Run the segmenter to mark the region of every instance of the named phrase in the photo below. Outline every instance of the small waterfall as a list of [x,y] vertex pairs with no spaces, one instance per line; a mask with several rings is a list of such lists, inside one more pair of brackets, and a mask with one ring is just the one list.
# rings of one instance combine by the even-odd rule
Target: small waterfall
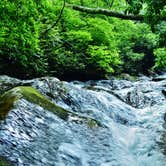
[[[166,80],[165,76],[161,76],[157,79],[152,79],[143,77],[134,82],[123,80],[111,80],[89,81],[85,83],[76,81],[70,82],[66,82],[60,81],[56,78],[46,77],[26,81],[16,80],[16,86],[13,81],[11,87],[22,85],[30,85],[37,89],[43,94],[47,96],[51,101],[63,108],[84,117],[94,119],[102,125],[98,126],[89,126],[83,122],[68,120],[63,120],[51,112],[48,111],[39,105],[32,103],[23,98],[18,101],[13,109],[9,113],[6,119],[0,122],[0,156],[4,157],[11,161],[13,165],[26,166],[116,166],[165,166],[166,160],[163,140],[165,136],[164,119],[164,115],[166,112],[166,97],[164,93],[166,86]],[[7,83],[10,83],[12,78],[7,77],[3,78],[3,84],[0,84],[1,89],[6,90]]]

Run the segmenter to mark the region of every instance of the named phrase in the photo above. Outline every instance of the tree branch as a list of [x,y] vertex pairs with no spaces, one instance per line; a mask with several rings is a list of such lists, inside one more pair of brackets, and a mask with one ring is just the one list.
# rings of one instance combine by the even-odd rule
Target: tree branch
[[64,0],[63,3],[63,5],[59,15],[57,19],[50,27],[45,30],[43,34],[46,34],[53,28],[57,25],[61,18],[65,7],[66,1],[67,0]]
[[[93,14],[102,14],[107,16],[119,18],[125,20],[131,20],[140,21],[144,21],[144,15],[128,15],[121,13],[105,9],[99,8],[91,8],[83,6],[74,5],[70,4],[65,4],[70,7],[74,10],[76,10],[82,12]],[[166,21],[166,17],[163,16],[163,18],[161,15],[160,20],[162,21]]]

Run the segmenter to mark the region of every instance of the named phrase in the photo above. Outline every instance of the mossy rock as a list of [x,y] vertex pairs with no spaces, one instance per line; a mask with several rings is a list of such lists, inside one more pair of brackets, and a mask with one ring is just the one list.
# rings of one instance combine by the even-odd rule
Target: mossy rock
[[137,79],[137,76],[133,76],[126,73],[123,73],[118,76],[116,76],[116,79],[121,80],[134,81],[138,80]]
[[[38,105],[51,112],[52,112],[62,119],[64,120],[73,119],[68,117],[77,117],[77,121],[85,122],[88,126],[92,127],[93,126],[101,126],[98,124],[100,123],[95,120],[91,118],[80,116],[75,113],[69,111],[62,108],[58,106],[47,98],[46,96],[42,95],[39,91],[32,87],[28,86],[18,86],[20,87],[16,87],[8,91],[7,92],[0,96],[0,118],[1,120],[5,119],[8,114],[8,113],[13,107],[15,102],[20,99],[22,98],[30,102]],[[75,121],[74,119],[73,121]]]
[[53,112],[59,116],[60,118],[65,119],[68,117],[68,112],[62,108],[56,105],[48,99],[38,91],[35,89],[31,87],[25,86],[20,86],[12,89],[3,94],[0,98],[0,118],[3,119],[5,118],[8,113],[13,107],[15,102],[20,99],[23,98],[32,103],[39,105],[45,109],[49,110],[49,111]]

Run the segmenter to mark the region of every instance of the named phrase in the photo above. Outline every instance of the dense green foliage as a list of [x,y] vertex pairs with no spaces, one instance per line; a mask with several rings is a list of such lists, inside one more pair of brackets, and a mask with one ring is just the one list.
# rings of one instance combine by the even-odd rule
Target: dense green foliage
[[155,50],[154,49],[154,54],[156,58],[156,63],[154,67],[155,68],[156,68],[160,69],[165,68],[166,64],[166,48],[159,48]]
[[44,70],[44,63],[42,55],[42,51],[40,47],[40,42],[39,38],[42,25],[40,20],[41,14],[39,10],[42,6],[42,4],[38,4],[31,0],[26,1],[24,0],[13,1],[7,0],[2,0],[0,3],[0,21],[1,19],[0,26],[0,60],[2,63],[0,70],[8,70],[8,72],[12,71],[16,67],[21,74],[35,72],[36,74],[40,70]]
[[[66,7],[59,22],[53,28],[49,29],[55,23],[59,16],[60,11],[64,1],[42,0],[19,0],[15,1],[9,0],[1,0],[0,5],[0,68],[1,74],[7,74],[25,78],[30,77],[42,76],[46,74],[55,76],[68,78],[87,79],[100,78],[110,74],[118,74],[122,72],[126,72],[132,74],[145,73],[153,67],[153,69],[164,69],[166,66],[165,34],[165,22],[161,22],[155,26],[156,30],[156,34],[152,33],[150,27],[146,24],[139,23],[131,21],[124,21],[119,19],[98,15],[83,14]],[[130,1],[125,6],[123,0],[115,1],[112,7],[115,10],[125,10],[128,12],[135,13],[143,9],[136,3],[143,2],[134,0]],[[75,0],[71,0],[67,2],[70,2],[78,4],[83,4],[94,7],[99,6],[109,8],[107,1],[98,1],[94,2],[90,0],[81,1]],[[147,8],[145,11],[146,13],[150,12],[156,16],[161,12],[163,13],[163,8],[158,3],[160,10],[158,11],[156,5],[152,5],[151,9]],[[151,2],[147,0],[147,4]],[[140,7],[137,9],[134,7]]]
[[166,1],[164,0],[156,0],[158,1],[154,0],[126,0],[127,4],[128,4],[128,8],[125,10],[130,13],[138,14],[143,10],[142,12],[145,14],[149,22],[154,23],[154,21],[159,21],[161,16],[163,16],[164,15],[166,11],[165,10]]

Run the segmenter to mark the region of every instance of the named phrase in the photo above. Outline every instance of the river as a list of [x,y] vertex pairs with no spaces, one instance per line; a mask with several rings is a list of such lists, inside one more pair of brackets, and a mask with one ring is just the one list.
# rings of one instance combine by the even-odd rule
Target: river
[[52,77],[46,77],[30,80],[23,81],[5,76],[0,76],[1,83],[0,85],[1,89],[5,88],[14,87],[18,85],[32,85],[56,104],[65,109],[76,113],[81,116],[94,119],[101,124],[98,126],[89,126],[78,120],[78,118],[65,120],[62,119],[38,105],[30,102],[24,99],[20,99],[9,113],[5,120],[0,122],[0,155],[12,161],[13,165],[24,166],[166,166],[165,146],[163,140],[166,133],[164,118],[166,111],[166,97],[165,93],[166,85],[166,75],[162,75],[154,79],[143,76],[134,81],[122,80],[112,79],[114,80],[104,80],[83,82],[75,81],[69,82],[61,81]]

